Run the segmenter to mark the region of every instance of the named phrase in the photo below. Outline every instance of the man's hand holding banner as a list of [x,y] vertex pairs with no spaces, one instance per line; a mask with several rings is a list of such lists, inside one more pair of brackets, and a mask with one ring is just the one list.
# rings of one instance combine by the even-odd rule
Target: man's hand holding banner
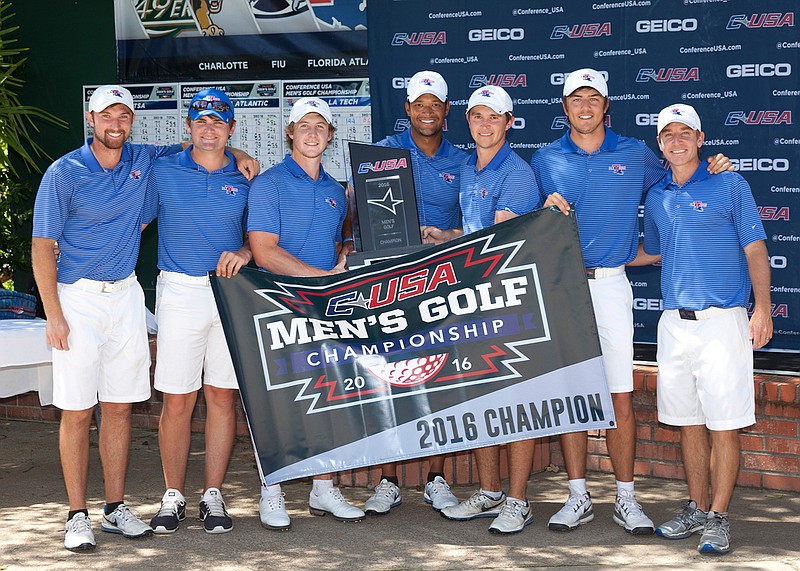
[[579,430],[615,427],[574,216],[542,209],[442,245],[345,273],[315,278],[297,278],[244,269],[234,279],[211,279],[232,357],[260,468],[269,484],[317,474]]

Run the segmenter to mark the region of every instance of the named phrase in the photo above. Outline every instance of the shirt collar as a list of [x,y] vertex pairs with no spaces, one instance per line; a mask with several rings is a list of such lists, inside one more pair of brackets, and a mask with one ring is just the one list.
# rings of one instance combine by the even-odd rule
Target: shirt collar
[[[194,145],[190,145],[179,154],[178,158],[180,165],[193,170],[199,170],[208,172],[205,168],[197,164],[191,155],[191,151]],[[238,170],[235,159],[231,153],[226,149],[224,152],[230,162],[221,168],[210,172],[229,172]]]
[[[292,158],[291,154],[287,154],[284,161],[286,167],[292,175],[298,178],[306,178],[313,181],[314,179],[308,175],[298,163]],[[320,162],[320,171],[317,180],[318,181],[322,180],[326,175],[323,165]]]
[[[609,128],[606,127],[604,139],[598,151],[615,151],[619,140],[619,136]],[[586,154],[584,150],[578,147],[573,141],[570,136],[571,132],[571,128],[560,139],[562,148],[568,153],[581,153]]]
[[[86,140],[84,145],[81,149],[81,155],[84,163],[90,171],[98,173],[106,170],[98,162],[91,149],[91,145],[94,140],[92,136]],[[119,163],[131,161],[130,143],[126,142],[123,146]]]
[[[486,169],[496,170],[503,161],[507,158],[511,151],[508,141],[505,141],[502,147],[498,151],[489,163],[481,170],[488,170]],[[477,164],[477,151],[471,154],[467,160],[467,164],[475,168]]]
[[685,181],[683,185],[679,185],[675,183],[672,177],[672,169],[668,170],[666,175],[667,185],[668,186],[676,188],[686,187],[687,185],[703,181],[711,176],[707,169],[707,165],[705,161],[701,160],[701,161],[694,173]]
[[[401,144],[406,148],[417,151],[421,154],[426,156],[424,152],[419,148],[413,139],[410,128],[405,130],[401,136]],[[448,142],[442,135],[442,140],[434,156],[439,157],[446,156],[446,151]]]

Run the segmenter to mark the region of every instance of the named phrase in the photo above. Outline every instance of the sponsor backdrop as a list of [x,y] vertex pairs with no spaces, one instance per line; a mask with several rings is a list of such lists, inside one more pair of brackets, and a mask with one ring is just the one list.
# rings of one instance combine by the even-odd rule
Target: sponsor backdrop
[[567,217],[548,209],[537,211],[449,243],[342,274],[313,278],[279,276],[246,268],[233,279],[211,279],[237,375],[261,473],[270,484],[305,476],[572,431],[615,427],[609,392],[605,380],[574,215]]
[[[406,82],[417,70],[430,69],[440,72],[449,83],[451,106],[446,136],[465,150],[472,149],[464,117],[468,94],[485,83],[504,86],[514,100],[515,119],[509,138],[512,147],[527,161],[537,149],[562,136],[568,126],[560,102],[565,74],[580,67],[593,67],[607,76],[611,105],[607,123],[618,133],[642,139],[657,152],[655,127],[658,110],[677,101],[694,105],[700,114],[706,136],[706,154],[724,152],[751,185],[767,232],[772,271],[775,335],[768,350],[800,351],[800,226],[795,221],[800,214],[800,142],[798,97],[800,93],[800,36],[798,28],[800,1],[774,0],[765,3],[717,0],[661,1],[657,0],[533,2],[506,1],[433,3],[419,0],[389,1],[371,0],[368,7],[370,70],[374,141],[408,127],[403,107]],[[636,341],[653,343],[661,305],[658,267],[629,269],[634,292]]]

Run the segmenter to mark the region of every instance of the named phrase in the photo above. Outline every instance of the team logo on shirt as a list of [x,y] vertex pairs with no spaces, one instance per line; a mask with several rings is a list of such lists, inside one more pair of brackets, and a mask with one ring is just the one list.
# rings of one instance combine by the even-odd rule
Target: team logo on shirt
[[481,198],[484,199],[488,196],[488,192],[486,188],[482,188],[480,194],[481,194]]
[[239,189],[238,188],[231,185],[222,185],[221,189],[225,191],[227,195],[235,196],[239,191]]
[[326,201],[331,207],[335,209],[337,207],[337,203],[335,199],[331,197],[327,197],[326,200]]
[[447,183],[451,183],[455,181],[456,180],[456,176],[452,174],[448,173],[440,173],[440,177]]
[[615,174],[622,176],[625,172],[627,167],[625,165],[617,164],[612,164],[612,165],[608,167],[608,170],[613,172]]
[[140,180],[141,178],[141,171],[139,170],[132,170],[129,177],[135,180]]
[[708,205],[708,204],[698,200],[690,202],[690,204],[696,212],[703,212],[704,210]]

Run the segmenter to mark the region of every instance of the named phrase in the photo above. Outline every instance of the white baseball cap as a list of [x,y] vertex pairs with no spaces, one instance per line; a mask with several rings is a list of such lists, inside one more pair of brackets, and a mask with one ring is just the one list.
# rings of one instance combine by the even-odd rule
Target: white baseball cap
[[432,71],[420,71],[413,75],[409,81],[407,87],[407,101],[412,103],[423,94],[428,93],[433,95],[443,102],[447,101],[448,87],[444,79],[439,73]]
[[584,68],[571,72],[564,81],[563,95],[565,98],[581,87],[590,87],[595,89],[604,97],[608,97],[608,90],[606,82],[603,76],[595,70],[590,68]]
[[513,113],[513,104],[511,98],[505,90],[499,86],[487,85],[474,90],[468,101],[467,113],[474,107],[480,105],[484,105],[489,107],[499,114]]
[[682,123],[694,130],[701,131],[701,121],[696,111],[692,106],[684,104],[673,104],[661,110],[658,116],[657,125],[657,133],[660,134],[663,129],[671,123],[676,122]]
[[90,98],[88,108],[89,112],[99,112],[114,104],[121,103],[127,106],[133,112],[135,112],[133,102],[133,98],[129,90],[119,85],[104,85],[96,88]]
[[295,123],[301,120],[307,113],[316,113],[322,116],[330,126],[332,123],[332,114],[329,105],[323,99],[314,97],[304,97],[295,102],[290,112],[289,123]]

